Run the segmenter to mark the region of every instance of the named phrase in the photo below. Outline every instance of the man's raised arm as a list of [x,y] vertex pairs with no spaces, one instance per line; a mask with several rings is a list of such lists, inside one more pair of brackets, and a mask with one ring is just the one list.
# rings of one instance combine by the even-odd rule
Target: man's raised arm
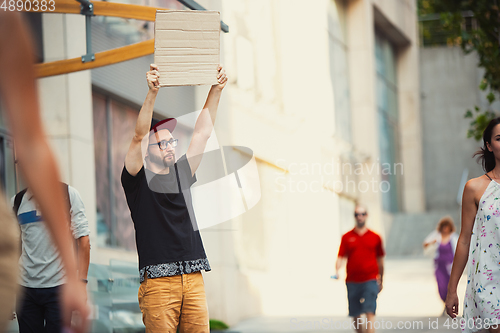
[[219,65],[218,70],[219,73],[217,78],[219,83],[212,86],[209,93],[203,109],[197,119],[194,130],[193,137],[190,143],[186,156],[188,159],[192,175],[194,175],[201,161],[203,153],[214,126],[221,93],[227,82],[227,77],[222,66]]
[[146,75],[149,90],[139,113],[135,129],[135,132],[125,159],[125,168],[130,175],[135,176],[141,169],[143,165],[141,146],[142,139],[147,135],[148,135],[153,113],[154,105],[159,88],[159,74],[157,65],[151,63],[150,68]]

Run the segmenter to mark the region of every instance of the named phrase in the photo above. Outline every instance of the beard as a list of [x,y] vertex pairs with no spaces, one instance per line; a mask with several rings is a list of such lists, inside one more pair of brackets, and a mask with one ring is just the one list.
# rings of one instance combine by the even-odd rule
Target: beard
[[357,228],[361,229],[362,228],[365,226],[366,222],[356,222],[356,224]]
[[167,161],[164,157],[153,154],[148,154],[149,161],[157,166],[161,168],[168,168],[174,166],[175,160],[175,153],[171,161]]

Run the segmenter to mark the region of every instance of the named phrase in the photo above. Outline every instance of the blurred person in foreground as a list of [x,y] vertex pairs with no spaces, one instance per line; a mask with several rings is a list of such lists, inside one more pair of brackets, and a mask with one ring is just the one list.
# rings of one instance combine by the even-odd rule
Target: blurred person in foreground
[[[446,299],[447,290],[454,256],[458,240],[458,236],[455,231],[455,225],[452,218],[449,216],[445,216],[439,221],[436,229],[427,236],[423,243],[424,249],[429,248],[435,248],[434,262],[435,266],[435,276],[438,287],[438,291],[443,303]],[[445,307],[444,314],[447,312]]]
[[[51,241],[42,217],[39,213],[37,204],[29,188],[18,193],[13,197],[11,202],[21,230],[21,255],[19,262],[21,275],[20,284],[22,290],[17,302],[17,316],[20,333],[40,332],[57,333],[62,331],[61,315],[60,292],[65,281],[63,268],[57,252]],[[90,247],[88,221],[86,216],[83,202],[77,190],[71,186],[61,183],[66,201],[70,208],[68,212],[71,222],[71,230],[76,243],[78,263],[78,275],[81,281],[86,284],[90,257]]]
[[483,131],[483,147],[474,154],[482,164],[485,175],[469,180],[465,185],[462,200],[462,215],[461,228],[451,272],[445,304],[448,315],[455,319],[459,312],[459,302],[457,292],[457,287],[467,262],[467,284],[463,308],[462,332],[474,332],[485,329],[496,333],[500,331],[500,199],[500,118],[494,118]]
[[[353,229],[342,236],[341,242],[336,263],[336,277],[339,278],[339,271],[346,261],[346,283],[348,296],[349,312],[349,316],[353,318],[355,328],[358,333],[365,332],[371,333],[375,332],[376,299],[383,286],[384,263],[383,258],[385,255],[382,242],[381,237],[366,227],[366,221],[368,217],[368,213],[366,207],[358,204],[355,208],[354,214],[355,220],[355,226]],[[361,314],[366,314],[366,318],[362,318]]]
[[[43,130],[40,115],[34,72],[32,42],[24,22],[19,13],[0,11],[0,97],[6,109],[7,121],[16,145],[17,158],[22,174],[38,203],[52,237],[59,251],[66,275],[66,281],[61,294],[63,326],[71,327],[77,332],[85,332],[87,324],[88,311],[86,300],[85,284],[78,278],[76,259],[67,216],[68,207],[64,200],[62,189],[59,182],[59,175],[55,160]],[[0,195],[0,265],[0,332],[4,331],[12,314],[18,285],[19,233],[12,211],[2,192]],[[72,327],[72,312],[77,314],[73,319]]]
[[208,140],[212,132],[222,91],[228,81],[222,66],[218,67],[218,84],[211,87],[204,106],[196,121],[192,138],[186,153],[176,161],[175,152],[177,141],[173,135],[177,120],[170,118],[155,123],[152,119],[154,105],[159,89],[159,80],[160,74],[156,65],[152,64],[146,75],[149,90],[138,116],[134,135],[127,153],[121,179],[136,232],[136,242],[139,259],[140,280],[141,284],[138,293],[139,302],[147,332],[170,332],[209,333],[209,319],[202,270],[211,271],[193,211],[190,188],[197,180],[195,174],[200,164]]

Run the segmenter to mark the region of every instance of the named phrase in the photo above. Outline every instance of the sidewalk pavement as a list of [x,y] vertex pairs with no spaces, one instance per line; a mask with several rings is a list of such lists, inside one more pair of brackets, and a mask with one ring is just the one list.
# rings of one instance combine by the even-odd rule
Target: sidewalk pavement
[[[424,257],[413,257],[409,258],[390,258],[385,260],[384,287],[378,298],[377,307],[377,320],[375,327],[377,333],[394,332],[426,332],[441,333],[462,332],[456,323],[452,322],[448,316],[443,316],[444,305],[439,296],[434,275],[433,259]],[[345,282],[332,280],[331,289],[332,295],[331,302],[337,304],[327,307],[334,310],[331,315],[325,316],[321,315],[315,316],[301,315],[300,313],[287,316],[265,316],[244,320],[231,327],[230,332],[249,333],[259,333],[306,332],[310,333],[329,332],[355,332],[350,325],[352,319],[348,318]],[[462,310],[463,298],[465,293],[466,277],[462,276],[457,293],[460,298],[460,313]],[[341,295],[338,299],[335,295]]]
[[[384,287],[378,298],[377,307],[377,320],[375,326],[377,333],[397,332],[444,333],[450,333],[461,332],[456,323],[454,324],[448,316],[442,316],[444,305],[439,297],[435,279],[432,258],[390,258],[385,260]],[[322,297],[311,301],[319,303],[320,308],[326,309],[323,313],[312,315],[305,312],[311,299],[302,302],[304,306],[284,308],[279,310],[280,314],[288,311],[287,315],[273,316],[265,316],[243,320],[229,329],[224,333],[282,333],[286,332],[309,333],[321,333],[325,332],[352,333],[351,320],[348,316],[345,283],[337,280],[331,280],[325,276],[325,292],[331,294],[331,298]],[[466,278],[464,275],[459,284],[458,293],[460,300],[460,313],[465,291]],[[8,332],[17,332],[17,324],[13,321]],[[297,303],[301,303],[300,296]]]

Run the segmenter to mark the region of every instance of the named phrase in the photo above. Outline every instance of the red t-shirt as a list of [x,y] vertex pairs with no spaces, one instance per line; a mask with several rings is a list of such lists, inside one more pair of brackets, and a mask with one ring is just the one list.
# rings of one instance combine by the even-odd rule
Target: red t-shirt
[[368,230],[362,235],[359,235],[354,229],[343,235],[339,249],[338,256],[347,258],[347,263],[346,272],[347,270],[346,282],[364,282],[376,279],[379,272],[377,258],[385,255],[380,236],[372,231]]

